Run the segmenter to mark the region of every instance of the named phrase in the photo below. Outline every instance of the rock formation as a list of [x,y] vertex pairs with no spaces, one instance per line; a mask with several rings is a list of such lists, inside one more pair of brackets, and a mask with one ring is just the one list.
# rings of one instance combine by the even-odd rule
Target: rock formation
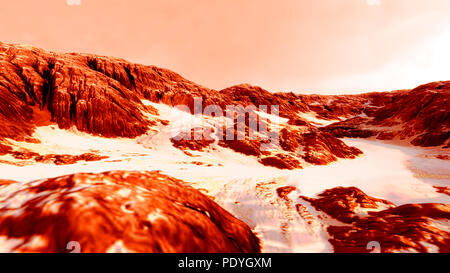
[[[56,53],[32,47],[0,43],[0,166],[3,172],[0,178],[0,246],[2,250],[22,252],[66,252],[79,243],[81,252],[259,252],[264,247],[251,229],[267,232],[271,243],[293,245],[288,236],[290,225],[300,216],[297,228],[306,229],[299,235],[319,240],[324,232],[335,252],[368,252],[367,242],[379,242],[382,252],[450,252],[449,204],[437,204],[449,195],[447,164],[450,144],[450,81],[425,84],[414,89],[349,95],[308,95],[289,92],[273,93],[251,84],[241,84],[220,90],[213,90],[190,81],[167,69],[131,63],[121,59],[90,54]],[[368,169],[363,156],[366,151],[352,140],[340,138],[365,138],[416,149],[430,152],[416,157],[413,163],[406,155],[400,158],[411,165],[428,162],[421,171],[412,166],[398,168],[411,186],[424,191],[424,198],[434,198],[431,203],[398,205],[383,199],[369,196],[356,187],[335,187],[341,184],[322,170],[332,171],[350,162],[362,163],[343,175]],[[316,196],[306,196],[298,186],[304,183],[303,178],[326,190]],[[230,193],[234,195],[217,202],[240,216],[240,221],[213,201],[214,197]],[[227,105],[243,111],[243,115],[227,116]],[[269,231],[263,229],[277,222],[266,218],[280,220],[281,236],[276,228]],[[206,111],[211,106],[218,106],[221,112]],[[203,186],[210,186],[211,192],[199,193]],[[179,105],[187,106],[181,114],[174,107]],[[191,186],[162,172],[190,182]],[[175,112],[181,115],[180,120],[169,116]],[[33,172],[34,178],[27,179],[28,171]],[[402,180],[400,189],[409,189]],[[350,184],[360,181],[358,176]]]
[[450,205],[444,204],[408,204],[397,206],[388,201],[371,197],[355,187],[346,188],[338,187],[326,191],[318,195],[318,198],[301,197],[305,200],[309,201],[314,208],[327,214],[345,225],[330,225],[327,229],[330,236],[329,240],[333,247],[335,252],[369,252],[373,249],[367,247],[369,242],[377,242],[381,248],[380,252],[426,252],[435,251],[446,253],[450,252],[450,232],[443,227],[438,221],[448,222],[450,218]]
[[1,181],[0,186],[0,236],[12,242],[10,251],[23,252],[67,252],[71,250],[69,242],[77,242],[81,252],[140,252],[259,252],[260,248],[258,240],[246,224],[231,215],[208,197],[181,181],[157,172],[148,172],[115,171],[98,174],[81,173],[22,184],[12,181]]

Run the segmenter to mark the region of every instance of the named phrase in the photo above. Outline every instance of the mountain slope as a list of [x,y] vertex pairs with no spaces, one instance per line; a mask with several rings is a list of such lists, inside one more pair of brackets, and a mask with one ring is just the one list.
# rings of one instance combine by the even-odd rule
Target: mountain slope
[[[414,89],[354,95],[307,95],[288,93],[273,93],[256,86],[241,84],[218,91],[198,85],[169,70],[131,63],[121,59],[89,54],[61,54],[30,47],[0,43],[0,180],[0,222],[0,251],[65,251],[68,242],[78,241],[83,251],[151,251],[162,252],[185,251],[228,252],[308,252],[369,252],[368,245],[378,242],[383,252],[448,252],[450,220],[448,212],[450,182],[449,113],[450,82],[434,82]],[[151,207],[169,219],[167,226],[158,221],[152,227],[181,232],[179,240],[154,234],[142,225]],[[103,228],[118,231],[97,244],[85,240]],[[96,213],[93,230],[77,227],[77,220],[89,221],[90,213]],[[126,200],[144,205],[135,209],[137,216],[130,216],[130,207],[121,209]],[[181,216],[177,199],[190,200],[185,218]],[[142,196],[122,196],[124,192],[139,192],[146,188],[153,193]],[[47,227],[60,221],[68,226],[59,233]],[[227,115],[229,106],[246,115]],[[123,220],[131,225],[113,225],[109,219]],[[62,207],[80,219],[60,214]],[[37,230],[29,230],[26,226],[38,226]],[[189,238],[195,239],[195,250]],[[76,204],[89,202],[81,207]]]
[[414,145],[427,147],[445,145],[448,149],[450,134],[450,105],[448,101],[450,94],[450,82],[436,82],[420,86],[410,91],[397,92],[387,95],[381,105],[377,102],[374,104],[370,103],[375,100],[370,95],[368,98],[368,105],[362,109],[360,114],[354,117],[326,126],[324,130],[330,132],[336,136],[341,137],[345,136],[352,137],[366,137],[375,136],[379,139],[389,140],[394,139],[405,139],[410,141]]

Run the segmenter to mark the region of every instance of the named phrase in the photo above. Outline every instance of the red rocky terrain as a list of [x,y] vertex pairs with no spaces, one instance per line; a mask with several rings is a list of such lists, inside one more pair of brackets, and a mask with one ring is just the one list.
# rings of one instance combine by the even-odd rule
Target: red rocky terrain
[[[140,99],[147,99],[172,105],[187,105],[193,111],[195,97],[202,97],[204,106],[215,104],[224,108],[228,105],[241,104],[245,106],[249,104],[281,105],[281,116],[286,115],[286,111],[291,110],[290,104],[280,99],[263,89],[244,85],[237,90],[233,88],[220,91],[211,90],[193,83],[170,71],[154,67],[132,64],[120,59],[84,54],[58,54],[37,49],[1,44],[0,63],[0,116],[3,126],[0,132],[0,137],[24,141],[34,141],[31,136],[36,125],[39,125],[35,116],[36,107],[50,111],[52,121],[63,129],[75,126],[78,130],[108,137],[133,137],[144,134],[151,127],[155,125],[155,121],[146,119],[141,111],[149,111],[156,115],[156,110],[143,105]],[[221,145],[245,154],[258,155],[262,153],[259,146],[246,139],[244,140],[224,140]],[[309,134],[308,139],[322,146],[323,139],[331,137],[320,137],[321,132],[306,125],[307,132],[313,132],[314,140]],[[339,144],[335,148],[342,149],[345,157],[352,157],[360,152],[346,152],[347,146],[337,140],[330,140]],[[331,161],[335,160],[334,153],[319,151],[325,153],[326,159]],[[323,159],[315,159],[311,154],[307,156],[312,162],[319,161],[323,162]],[[197,146],[186,142],[175,146]],[[293,136],[293,142],[303,141],[297,136]],[[287,148],[292,152],[292,148]]]
[[73,248],[67,248],[69,242],[79,242],[80,252],[105,252],[109,251],[150,252],[260,252],[259,242],[247,225],[234,217],[209,198],[181,181],[156,172],[133,172],[116,171],[98,174],[83,173],[31,182],[20,186],[15,181],[5,181],[0,183],[0,236],[11,242],[11,251],[24,252],[67,252]]
[[373,136],[381,140],[403,139],[408,140],[413,145],[426,147],[443,145],[447,148],[449,147],[450,129],[450,107],[448,100],[450,93],[450,82],[436,82],[420,86],[410,91],[401,91],[389,93],[385,97],[379,98],[380,94],[367,94],[366,107],[359,107],[360,111],[359,115],[328,126],[322,129],[340,137],[369,137]]
[[396,206],[389,201],[370,197],[356,187],[344,188],[339,187],[324,191],[315,198],[300,197],[311,203],[316,210],[324,212],[333,218],[345,224],[343,225],[331,225],[326,229],[330,236],[329,240],[335,252],[369,252],[373,249],[367,247],[368,242],[377,242],[381,247],[381,252],[424,252],[437,251],[446,253],[450,252],[450,232],[440,227],[446,225],[450,219],[450,205],[444,204],[408,204]]
[[[38,49],[1,43],[0,49],[0,120],[3,126],[0,132],[0,138],[10,138],[23,141],[34,141],[31,136],[39,121],[35,116],[36,108],[50,112],[51,120],[63,129],[75,126],[78,130],[107,137],[135,137],[145,133],[160,120],[146,118],[143,113],[148,112],[157,115],[156,109],[142,104],[141,98],[170,105],[186,105],[194,112],[194,97],[202,98],[202,109],[209,105],[217,105],[225,109],[227,105],[254,105],[279,106],[280,116],[288,119],[287,124],[283,124],[280,135],[282,152],[288,154],[282,157],[276,155],[280,151],[275,151],[269,159],[264,159],[265,154],[259,149],[260,143],[248,139],[240,140],[223,140],[220,145],[248,155],[258,156],[264,162],[279,166],[298,166],[290,163],[300,159],[312,164],[327,164],[339,158],[353,158],[362,153],[358,149],[349,147],[334,137],[376,137],[382,139],[410,139],[413,145],[426,146],[448,145],[449,133],[449,106],[447,101],[450,91],[448,82],[433,83],[408,91],[341,96],[301,95],[290,93],[271,93],[261,88],[246,84],[235,86],[219,91],[209,89],[189,81],[174,72],[156,67],[133,64],[121,59],[87,54],[59,54]],[[314,123],[301,117],[300,113],[314,113],[318,118],[326,120],[343,120],[324,127],[318,127]],[[197,147],[197,144],[175,143],[176,147]],[[297,153],[300,144],[306,147],[303,154]],[[286,157],[286,164],[272,163]]]
[[[79,242],[82,252],[128,251],[133,252],[258,252],[262,250],[288,251],[295,248],[287,235],[296,216],[306,220],[306,227],[298,224],[296,231],[308,230],[314,240],[320,241],[316,231],[325,226],[326,242],[336,252],[367,252],[367,241],[380,242],[382,252],[413,251],[449,252],[450,241],[448,196],[450,128],[450,81],[425,84],[414,89],[351,95],[312,95],[270,92],[260,87],[242,84],[219,90],[213,90],[190,81],[167,69],[131,63],[122,59],[89,54],[57,53],[31,47],[0,43],[0,172],[0,250],[23,252],[65,252],[69,242]],[[432,155],[419,154],[413,172],[402,165],[384,177],[378,175],[397,162],[367,171],[365,159],[375,148],[370,144],[360,145],[343,138],[364,138],[377,143],[400,143],[412,151],[432,151]],[[388,199],[371,197],[356,187],[339,187],[343,176],[353,177],[350,184],[368,182],[375,184],[395,181]],[[222,124],[228,105],[247,110],[241,124],[238,116],[231,116],[226,125]],[[304,195],[300,186],[313,182],[326,191],[316,195]],[[407,165],[412,164],[399,147],[390,146],[385,149]],[[421,160],[432,160],[424,167],[439,166],[437,173],[416,169]],[[187,106],[181,118],[169,117],[177,105]],[[410,187],[424,191],[423,196],[408,197]],[[416,204],[403,202],[405,198],[438,201]],[[223,110],[197,115],[212,106],[218,106]],[[349,172],[334,172],[339,168],[348,168],[350,162],[357,162]],[[195,117],[199,122],[190,125],[182,117]],[[168,134],[174,124],[187,126],[182,130],[175,126],[175,135]],[[278,220],[282,222],[282,238],[277,237]],[[254,121],[267,131],[254,132]],[[273,217],[276,229],[265,233],[264,228],[273,227]],[[228,198],[220,198],[230,192],[235,194]],[[267,112],[260,110],[259,106],[267,106]],[[266,215],[263,208],[255,205],[269,207]],[[201,98],[201,105],[195,104],[196,99]],[[272,110],[270,106],[277,106],[279,111]],[[227,131],[233,138],[225,138]],[[327,251],[326,245],[318,250]],[[379,180],[366,180],[372,176]],[[235,217],[220,206],[226,207]],[[182,181],[192,182],[192,187]]]

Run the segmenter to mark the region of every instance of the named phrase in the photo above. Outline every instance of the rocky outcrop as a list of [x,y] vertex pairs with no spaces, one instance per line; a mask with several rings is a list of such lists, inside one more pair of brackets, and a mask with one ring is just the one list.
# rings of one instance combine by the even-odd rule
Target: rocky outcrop
[[289,200],[288,196],[291,192],[296,190],[296,187],[290,186],[284,186],[276,189],[277,195],[281,198],[287,201],[289,201]]
[[201,128],[192,128],[190,133],[182,132],[176,136],[171,139],[173,146],[179,149],[184,151],[189,150],[198,151],[202,151],[212,144],[215,140],[209,135],[207,136],[205,131]]
[[[305,95],[290,93],[272,93],[259,87],[243,83],[218,91],[194,83],[171,71],[157,67],[134,64],[121,59],[88,54],[61,54],[30,47],[0,43],[0,162],[5,171],[22,169],[16,167],[40,163],[60,165],[101,160],[108,155],[111,159],[100,164],[126,162],[127,167],[132,164],[131,157],[142,156],[137,146],[129,154],[127,142],[151,149],[161,141],[167,143],[169,125],[175,124],[178,135],[169,139],[171,144],[189,156],[198,157],[198,161],[177,160],[175,164],[198,166],[204,171],[208,167],[224,167],[221,163],[202,162],[201,154],[225,148],[249,157],[266,166],[288,170],[301,169],[310,165],[325,165],[340,159],[351,159],[363,154],[359,149],[346,145],[339,137],[406,140],[413,145],[449,148],[449,104],[450,82],[434,82],[409,90],[351,95]],[[115,171],[98,174],[82,173],[25,183],[0,179],[0,236],[3,250],[22,252],[67,252],[78,246],[81,252],[260,252],[259,242],[248,226],[224,210],[209,198],[181,181],[157,172]],[[332,188],[313,198],[302,196],[298,199],[292,199],[302,188],[284,185],[278,180],[256,183],[257,196],[261,196],[280,207],[284,219],[279,223],[285,240],[297,212],[312,233],[328,231],[335,252],[368,252],[367,243],[378,242],[383,252],[409,251],[430,252],[449,252],[449,204],[411,204],[396,206],[388,201],[368,196],[357,188]],[[95,139],[101,150],[80,146],[94,153],[72,154],[77,147],[67,147],[46,139],[49,135],[46,127],[34,134],[35,127],[56,124],[62,129],[75,128],[79,131],[110,138],[117,137],[134,138],[152,130],[157,136],[150,134],[136,141]],[[170,106],[185,105],[192,114],[215,104],[225,111],[229,105],[254,109],[245,114],[243,128],[239,131],[238,117],[219,117],[212,113],[196,115],[194,124],[186,124],[190,113],[182,113],[182,119],[161,116],[153,103],[162,103]],[[448,161],[448,156],[435,149],[431,157]],[[92,138],[71,130],[74,141]],[[434,186],[437,192],[449,195],[448,186]],[[277,119],[272,111],[270,106],[278,106],[281,119]],[[162,114],[172,113],[169,108],[159,105]],[[260,105],[266,106],[269,113],[257,110]],[[126,148],[115,149],[114,143],[122,143]],[[259,131],[250,125],[256,118]],[[194,104],[196,98],[201,98],[201,105]],[[158,156],[156,149],[148,154]],[[221,125],[221,119],[231,124]],[[144,168],[152,168],[153,164],[146,164]],[[236,212],[246,212],[241,207]]]
[[268,110],[270,110],[271,106],[276,106],[279,108],[280,116],[288,118],[291,118],[293,113],[307,109],[307,106],[303,103],[297,103],[295,104],[290,101],[257,86],[253,86],[249,84],[241,84],[227,88],[220,91],[220,94],[225,97],[230,101],[232,105],[241,105],[245,107],[253,104],[257,108],[262,105],[267,106]]
[[379,242],[381,252],[435,252],[448,253],[450,250],[450,233],[439,225],[439,221],[448,221],[450,218],[450,206],[442,204],[408,204],[378,212],[373,212],[370,217],[366,217],[359,219],[352,223],[352,226],[329,226],[328,231],[332,237],[330,241],[334,248],[334,252],[368,252],[367,242]]
[[450,249],[450,233],[447,228],[450,220],[450,205],[444,204],[409,204],[396,206],[388,201],[368,196],[360,190],[354,187],[346,188],[339,187],[327,190],[314,198],[300,197],[303,199],[309,201],[314,208],[345,224],[328,226],[327,230],[330,236],[329,241],[332,245],[335,252],[354,252],[361,253],[373,251],[369,244],[375,243],[380,247],[379,251],[384,252],[439,252],[448,253]]
[[388,201],[371,197],[367,195],[359,189],[355,187],[336,187],[338,188],[329,189],[318,195],[318,198],[310,198],[302,196],[301,198],[310,202],[312,206],[319,210],[344,223],[351,223],[360,217],[357,211],[368,210],[376,210],[382,207],[394,207],[394,204]]
[[96,154],[90,153],[84,153],[79,155],[57,154],[38,155],[33,159],[37,162],[48,163],[53,163],[56,165],[63,165],[74,164],[80,161],[90,162],[93,161],[97,161],[108,158],[108,156],[101,156]]
[[260,161],[263,165],[268,166],[275,167],[281,169],[291,169],[289,170],[296,169],[300,169],[302,168],[301,164],[298,160],[291,156],[284,154],[276,154],[275,156],[271,156],[265,157],[260,159]]
[[12,148],[7,150],[4,154],[8,154],[17,161],[0,160],[1,163],[9,164],[18,166],[22,166],[31,164],[36,163],[40,163],[60,165],[65,165],[74,164],[81,161],[90,162],[95,161],[99,161],[108,158],[108,156],[104,156],[93,153],[85,153],[77,155],[65,154],[48,154],[42,155],[36,152],[28,150],[20,150],[14,151]]
[[82,173],[23,184],[19,184],[12,181],[0,181],[0,234],[4,242],[9,240],[10,251],[23,252],[69,252],[76,244],[81,252],[191,252],[260,252],[259,240],[254,236],[249,227],[216,204],[208,197],[179,180],[163,175],[158,172],[114,171],[98,174]]
[[283,150],[291,153],[311,164],[320,165],[324,165],[337,160],[337,158],[355,158],[363,152],[354,147],[350,147],[340,140],[334,137],[326,132],[322,132],[314,129],[302,130],[283,128],[280,132],[280,145]]
[[375,136],[379,139],[387,140],[394,139],[404,139],[410,141],[413,145],[426,147],[435,146],[448,145],[450,134],[450,107],[448,100],[450,93],[450,82],[434,82],[417,87],[410,91],[402,91],[387,93],[381,105],[378,98],[378,104],[370,104],[373,100],[373,95],[368,97],[368,103],[366,109],[362,108],[362,116],[356,116],[337,123],[332,124],[322,129],[338,137],[368,137]]
[[[217,144],[243,154],[257,157],[263,164],[280,168],[301,168],[301,160],[313,164],[327,164],[341,158],[354,158],[363,152],[336,139],[342,137],[376,137],[380,139],[408,139],[413,145],[449,147],[449,111],[448,101],[450,86],[449,82],[430,83],[411,90],[353,95],[302,95],[290,93],[272,93],[259,87],[246,84],[237,85],[218,91],[198,85],[167,69],[130,63],[121,59],[88,54],[65,54],[50,52],[32,47],[18,46],[0,43],[0,154],[12,153],[8,143],[1,140],[9,138],[20,141],[37,142],[32,136],[35,127],[55,122],[60,128],[67,129],[74,126],[81,131],[106,137],[136,137],[161,124],[166,125],[168,121],[158,118],[158,111],[151,106],[142,104],[143,99],[174,106],[186,105],[192,113],[214,104],[224,109],[228,106],[267,106],[270,113],[270,106],[279,106],[279,115],[288,121],[278,125],[266,120],[269,133],[279,128],[279,146],[266,150],[260,148],[267,140],[267,135],[254,139],[249,138],[249,116],[245,118],[245,137],[219,140]],[[214,142],[209,139],[171,138],[173,145],[183,150],[203,150]],[[304,113],[313,113],[317,118],[327,121],[339,121],[327,126],[322,126],[304,117]],[[201,104],[195,109],[194,98],[201,98]],[[48,120],[41,119],[42,112],[48,113]]]
[[436,190],[437,192],[445,194],[449,196],[450,196],[450,187],[448,186],[433,186]]
[[[99,56],[76,54],[57,54],[38,49],[11,45],[0,43],[0,121],[2,125],[0,132],[0,137],[6,137],[18,140],[23,140],[31,135],[36,124],[33,119],[34,108],[45,109],[51,113],[51,121],[58,124],[60,128],[65,129],[75,125],[78,130],[108,137],[122,136],[127,137],[134,137],[145,133],[153,123],[145,118],[140,110],[145,109],[140,100],[139,94],[130,89],[131,85],[124,80],[122,71],[127,71],[129,63],[118,59],[108,58],[108,62],[112,70],[111,74],[99,72],[93,69],[92,63],[97,59],[103,59]],[[127,79],[131,81],[132,75]]]

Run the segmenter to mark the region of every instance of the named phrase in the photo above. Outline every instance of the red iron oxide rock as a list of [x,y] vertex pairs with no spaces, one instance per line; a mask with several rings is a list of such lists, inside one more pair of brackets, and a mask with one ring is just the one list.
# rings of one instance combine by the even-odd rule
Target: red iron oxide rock
[[172,138],[171,139],[173,146],[179,149],[184,150],[189,150],[202,151],[215,141],[211,136],[205,136],[203,128],[193,128],[189,133],[183,132]]
[[[133,137],[143,134],[153,123],[145,119],[140,109],[145,109],[140,100],[139,94],[129,89],[133,74],[127,74],[130,64],[123,60],[90,55],[76,54],[57,54],[34,48],[28,48],[0,43],[0,121],[2,125],[0,131],[0,137],[7,137],[19,140],[31,135],[34,129],[33,116],[33,106],[50,111],[52,121],[58,124],[60,128],[66,129],[74,125],[81,131],[111,137],[119,136],[126,137]],[[109,66],[114,73],[101,73],[91,68],[96,59],[107,59]],[[142,70],[150,70],[153,68],[142,66]]]
[[448,222],[450,218],[450,205],[444,204],[405,204],[397,207],[388,201],[371,197],[354,187],[347,188],[339,187],[324,191],[316,198],[300,197],[310,202],[315,209],[322,211],[347,225],[330,225],[327,229],[330,236],[329,241],[332,245],[335,252],[369,252],[368,242],[379,242],[381,252],[399,252],[403,251],[428,252],[441,252],[448,253],[450,249],[450,233],[440,221]]
[[365,137],[378,136],[379,139],[392,139],[395,137],[411,140],[411,144],[425,147],[447,145],[450,137],[450,106],[448,102],[450,95],[450,81],[443,82],[435,82],[423,85],[411,90],[391,92],[366,94],[360,96],[367,96],[368,104],[361,108],[361,113],[367,116],[359,116],[326,126],[322,130],[327,131],[338,137]]
[[302,168],[300,162],[296,159],[288,155],[284,154],[277,154],[274,156],[272,156],[261,158],[260,161],[263,165],[268,166],[275,167],[281,169],[291,169],[289,170],[296,169],[300,169]]
[[[134,252],[260,252],[259,240],[254,235],[248,226],[223,209],[208,197],[181,181],[157,172],[113,171],[99,174],[82,173],[37,181],[9,188],[18,184],[11,181],[0,182],[0,191],[4,192],[13,191],[8,198],[2,199],[0,206],[0,235],[15,243],[10,251],[27,252],[67,252],[67,243],[74,241],[79,243],[81,252],[127,251]],[[21,203],[12,202],[20,197]]]
[[[36,142],[31,137],[35,127],[42,125],[36,112],[48,112],[50,121],[65,129],[75,126],[78,130],[107,137],[135,137],[145,133],[151,127],[157,125],[157,121],[148,119],[142,111],[158,116],[157,110],[142,103],[142,99],[173,106],[182,104],[188,106],[194,113],[194,97],[202,98],[202,109],[209,105],[217,105],[224,109],[229,105],[279,106],[280,116],[288,119],[287,123],[281,125],[280,147],[290,155],[283,158],[276,156],[281,150],[269,152],[261,150],[261,139],[249,139],[219,140],[219,145],[247,155],[256,156],[259,160],[283,168],[297,165],[292,163],[301,159],[312,164],[327,164],[341,158],[353,158],[362,153],[357,149],[346,145],[335,137],[376,137],[380,139],[409,139],[413,145],[450,147],[448,126],[450,126],[448,98],[450,93],[450,82],[437,82],[423,85],[411,90],[353,95],[301,95],[290,93],[272,93],[259,87],[246,84],[236,85],[220,91],[209,89],[185,79],[176,73],[165,69],[131,63],[121,59],[88,54],[65,54],[51,52],[31,47],[18,46],[0,43],[0,125],[0,140],[10,138],[21,141]],[[310,112],[325,120],[342,120],[324,127],[318,127],[297,114]],[[176,147],[184,149],[203,149],[210,141],[172,141]],[[11,153],[6,144],[1,144],[0,154]],[[248,121],[246,117],[246,133],[248,133]],[[159,120],[163,124],[168,124],[163,120]]]

